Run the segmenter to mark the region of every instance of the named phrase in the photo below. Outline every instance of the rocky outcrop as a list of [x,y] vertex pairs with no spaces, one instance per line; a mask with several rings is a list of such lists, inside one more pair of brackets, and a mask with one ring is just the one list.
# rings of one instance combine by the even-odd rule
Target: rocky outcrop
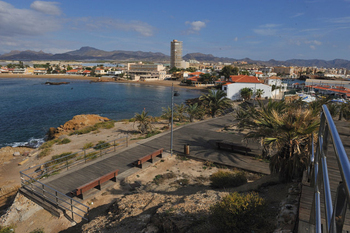
[[[209,190],[204,192],[199,192],[195,194],[186,196],[171,195],[167,195],[155,193],[142,192],[137,194],[127,195],[117,199],[113,205],[108,209],[108,214],[97,218],[88,223],[83,226],[83,232],[172,232],[211,232],[207,230],[214,227],[208,223],[209,207],[213,204],[220,200],[224,196],[229,193]],[[203,226],[206,231],[203,231]]]
[[49,140],[57,138],[62,135],[66,135],[75,130],[78,130],[88,126],[92,126],[98,123],[103,122],[111,120],[105,117],[102,117],[98,115],[90,114],[86,114],[88,115],[78,115],[74,116],[72,120],[67,121],[65,124],[60,126],[56,128],[52,127],[49,130],[47,134]]

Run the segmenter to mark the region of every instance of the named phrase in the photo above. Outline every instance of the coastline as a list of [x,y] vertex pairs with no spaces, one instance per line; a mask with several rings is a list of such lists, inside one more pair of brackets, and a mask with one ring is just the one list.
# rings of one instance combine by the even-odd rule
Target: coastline
[[173,85],[177,88],[191,89],[198,90],[207,90],[207,87],[184,86],[180,86],[180,81],[165,80],[147,81],[142,81],[120,80],[115,81],[112,78],[102,77],[100,79],[97,77],[90,77],[75,75],[56,75],[52,74],[42,75],[32,75],[10,74],[0,74],[0,80],[3,78],[10,78],[8,79],[14,78],[18,79],[22,78],[23,79],[27,78],[44,79],[64,79],[79,80],[83,80],[99,82],[111,82],[122,83],[139,84],[143,85],[164,86],[170,87]]

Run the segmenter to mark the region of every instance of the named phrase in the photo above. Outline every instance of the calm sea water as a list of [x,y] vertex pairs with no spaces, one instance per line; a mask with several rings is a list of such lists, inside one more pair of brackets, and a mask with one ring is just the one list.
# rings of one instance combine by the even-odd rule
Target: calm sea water
[[[171,105],[171,87],[156,86],[135,84],[109,83],[89,83],[89,81],[75,80],[50,79],[51,82],[59,82],[66,81],[71,83],[67,85],[43,85],[46,79],[0,79],[0,147],[9,145],[14,146],[22,145],[28,142],[34,143],[42,142],[46,133],[50,127],[57,127],[63,124],[74,116],[81,114],[97,114],[114,120],[118,120],[133,117],[136,112],[140,113],[145,109],[153,116],[160,116],[163,108]],[[197,90],[177,89],[181,95],[174,98],[174,102],[178,104],[183,103],[186,99],[193,98],[200,96],[202,92]]]

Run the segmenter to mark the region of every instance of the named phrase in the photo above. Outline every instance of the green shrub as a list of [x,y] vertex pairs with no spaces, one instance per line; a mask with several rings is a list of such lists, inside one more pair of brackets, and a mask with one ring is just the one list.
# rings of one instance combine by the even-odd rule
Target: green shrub
[[218,172],[212,174],[210,178],[211,183],[212,187],[217,188],[221,188],[236,187],[244,184],[247,183],[247,180],[245,176],[244,172],[239,172],[235,173],[228,171],[219,170]]
[[16,232],[14,231],[14,227],[10,226],[4,227],[0,226],[0,233],[12,233]]
[[84,150],[90,148],[94,146],[92,142],[91,142],[84,144],[84,145],[82,149]]
[[95,124],[94,126],[90,126],[82,128],[83,129],[76,130],[69,134],[70,135],[78,135],[90,133],[92,131],[94,131],[98,129],[98,128]]
[[43,228],[38,228],[34,230],[29,233],[44,233],[44,232]]
[[61,140],[57,139],[53,139],[55,140],[51,140],[44,143],[38,148],[40,149],[44,149],[51,148],[54,144],[59,142]]
[[108,148],[111,146],[110,144],[105,142],[106,141],[100,141],[93,147],[95,150],[99,150],[102,149],[100,150]]
[[71,142],[71,140],[67,138],[65,138],[63,139],[57,143],[58,145],[67,144]]
[[146,138],[148,138],[158,134],[162,132],[160,131],[157,130],[147,133]]
[[92,153],[88,153],[86,156],[86,160],[90,160],[94,159],[98,157],[98,152],[90,152]]
[[109,121],[101,122],[94,125],[98,128],[110,129],[114,127],[114,125],[115,121],[111,120]]
[[263,232],[272,232],[273,224],[270,224],[265,220],[264,213],[266,213],[266,205],[264,199],[260,197],[257,193],[240,194],[236,192],[228,195],[218,202],[209,208],[211,212],[210,218],[210,222],[220,230],[224,232]]
[[170,179],[175,177],[175,174],[171,172],[172,173],[168,173],[160,175],[156,175],[153,180],[154,183],[158,185],[164,182],[165,180]]
[[47,157],[45,156],[49,155],[52,150],[51,148],[44,148],[46,149],[42,149],[40,153],[38,154],[38,158]]

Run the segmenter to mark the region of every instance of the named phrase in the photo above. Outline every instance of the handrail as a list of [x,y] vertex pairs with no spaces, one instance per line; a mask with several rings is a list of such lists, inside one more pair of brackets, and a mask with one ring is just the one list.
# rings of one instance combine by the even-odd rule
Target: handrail
[[[311,183],[314,187],[313,207],[311,211],[310,222],[315,224],[317,233],[322,233],[321,212],[321,188],[323,184],[323,189],[325,212],[326,227],[325,232],[341,232],[344,224],[346,208],[349,204],[350,196],[350,163],[331,115],[326,105],[322,105],[321,119],[315,155],[313,148],[312,151],[308,172],[308,174],[311,179]],[[333,147],[337,161],[342,181],[337,187],[336,198],[333,206],[327,165],[327,153],[329,137],[331,137],[333,143]],[[311,178],[312,173],[314,177]]]
[[[124,136],[104,143],[100,145],[102,149],[94,149],[95,146],[72,153],[56,159],[51,160],[46,162],[26,169],[21,171],[23,173],[35,179],[40,179],[55,172],[59,171],[63,169],[67,169],[67,170],[71,167],[84,162],[86,163],[89,158],[94,156],[86,156],[90,154],[96,152],[96,158],[102,156],[102,154],[108,154],[113,146],[113,151],[122,146],[128,147],[128,136]],[[108,144],[110,145],[107,148],[102,146]],[[61,161],[63,162],[56,162]]]
[[[41,196],[45,199],[54,202],[56,205],[61,207],[71,212],[72,216],[72,220],[74,220],[74,214],[77,215],[83,219],[89,221],[88,216],[88,215],[90,208],[84,204],[76,200],[45,184],[27,175],[20,171],[22,188],[25,188],[26,186],[30,186],[30,190],[31,192],[35,192],[36,194]],[[85,215],[88,217],[85,217],[75,211],[74,212],[74,208],[80,211]],[[77,206],[79,205],[84,207],[88,210],[85,211],[78,207]],[[44,194],[48,194],[55,198],[53,199],[44,195]],[[70,206],[70,209],[63,205],[63,203],[64,203]],[[34,190],[33,186],[37,188],[40,192]],[[56,194],[54,194],[47,190],[48,189],[54,192]],[[36,185],[33,183],[37,183],[41,185],[41,186]],[[30,179],[26,180],[23,176],[24,176]],[[61,196],[63,197],[59,197],[59,195]],[[66,201],[69,200],[69,202]]]

